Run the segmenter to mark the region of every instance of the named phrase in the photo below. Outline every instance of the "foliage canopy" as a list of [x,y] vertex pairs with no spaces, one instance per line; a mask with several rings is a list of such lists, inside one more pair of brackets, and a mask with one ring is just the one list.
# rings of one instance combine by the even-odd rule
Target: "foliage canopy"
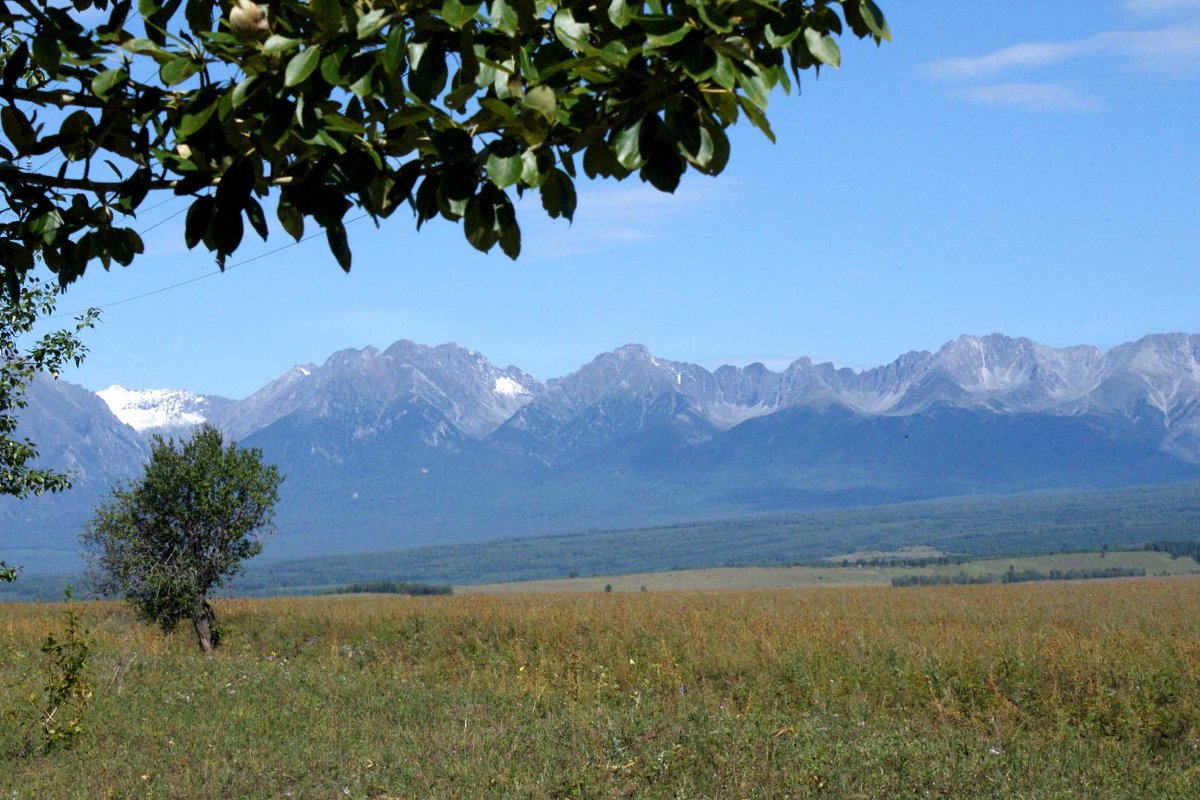
[[0,2],[4,62],[0,80],[0,192],[9,212],[0,219],[0,258],[11,293],[39,253],[65,286],[92,262],[129,264],[144,247],[128,223],[150,192],[160,190],[190,197],[185,236],[188,247],[203,243],[221,263],[241,245],[246,224],[265,239],[269,228],[262,200],[274,191],[279,225],[298,240],[310,219],[324,230],[331,250],[344,270],[351,267],[345,216],[355,205],[377,222],[409,204],[419,225],[438,216],[461,222],[471,246],[518,256],[521,241],[512,195],[535,189],[550,217],[573,218],[577,176],[638,177],[669,193],[689,168],[715,176],[730,158],[726,128],[743,116],[772,137],[765,111],[769,92],[806,70],[841,64],[837,38],[846,28],[859,38],[891,39],[885,18],[873,0],[493,0],[277,0],[218,4],[200,0],[73,0],[73,8],[35,0]]
[[[52,470],[32,467],[38,455],[35,444],[27,438],[17,436],[17,412],[26,406],[25,391],[37,373],[56,377],[64,365],[81,363],[87,350],[77,336],[81,331],[94,325],[99,313],[93,308],[76,319],[74,327],[45,334],[26,347],[37,322],[53,314],[57,291],[33,278],[26,278],[23,292],[18,296],[0,297],[0,496],[23,497],[64,490],[70,487],[69,475]],[[0,561],[0,583],[15,580],[16,570]]]
[[207,423],[179,445],[158,435],[153,439],[150,459],[141,480],[114,490],[108,502],[99,507],[82,536],[96,588],[102,595],[126,597],[144,620],[157,623],[168,633],[182,620],[192,619],[202,650],[209,651],[219,642],[213,612],[207,601],[209,593],[241,569],[243,561],[261,552],[263,536],[270,530],[273,511],[282,477],[274,465],[264,465],[260,450],[224,444],[222,432]]

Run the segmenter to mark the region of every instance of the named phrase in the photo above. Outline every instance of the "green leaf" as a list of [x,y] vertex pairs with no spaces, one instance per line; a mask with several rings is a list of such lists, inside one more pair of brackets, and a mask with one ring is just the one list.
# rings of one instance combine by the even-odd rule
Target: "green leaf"
[[231,98],[232,107],[236,109],[240,107],[246,100],[258,77],[257,75],[250,75],[239,82],[235,87],[232,93]]
[[336,0],[310,0],[309,5],[310,11],[318,25],[323,39],[327,39],[337,34],[341,29],[345,18],[340,3]]
[[728,17],[716,7],[715,3],[704,0],[699,0],[694,7],[703,23],[711,29],[721,33],[728,33],[734,28]]
[[618,162],[627,169],[631,170],[638,169],[646,163],[640,148],[641,129],[644,121],[640,118],[618,131],[613,140],[613,148]]
[[316,69],[319,64],[321,52],[319,46],[311,46],[292,57],[285,68],[285,78],[284,83],[286,87],[294,87],[306,80]]
[[443,19],[453,28],[458,29],[474,18],[482,3],[463,3],[458,0],[444,0],[440,13]]
[[185,8],[185,18],[189,26],[194,33],[206,33],[211,31],[213,26],[213,10],[215,4],[208,0],[187,0]]
[[[2,83],[5,88],[10,88],[16,85],[17,81],[25,75],[29,57],[29,42],[22,38],[14,50],[3,59]],[[5,9],[4,14],[8,16],[7,5],[0,7]],[[6,26],[12,24],[6,22]]]
[[231,254],[236,251],[242,240],[244,231],[244,223],[239,209],[228,207],[219,207],[216,211],[212,224],[210,224],[205,241],[211,243],[211,248],[224,255]]
[[738,102],[742,110],[754,125],[773,143],[776,139],[768,120],[761,110],[749,100],[744,97],[739,97]]
[[91,132],[96,124],[89,113],[83,110],[77,110],[68,115],[60,127],[60,148],[68,161],[76,161],[85,157],[93,146]]
[[91,84],[92,94],[101,99],[107,99],[112,92],[127,81],[129,73],[123,68],[110,68],[96,75]]
[[387,9],[376,9],[365,15],[359,18],[356,28],[356,32],[358,40],[366,40],[372,37],[388,23],[389,17]]
[[206,194],[196,199],[187,212],[185,224],[185,244],[191,250],[204,239],[214,214],[214,202],[212,196]]
[[54,240],[56,232],[63,226],[63,218],[60,212],[55,209],[41,215],[30,222],[28,229],[32,232],[39,235],[46,244],[50,243]]
[[695,166],[707,175],[716,175],[722,172],[728,162],[730,151],[730,146],[727,135],[719,122],[713,119],[706,114],[702,114],[700,120],[702,128],[702,141],[700,150],[693,159],[689,159]]
[[[460,128],[450,128],[446,130],[435,132],[431,137],[431,142],[441,160],[448,163],[465,161],[472,158],[475,154],[473,137],[468,131]],[[458,197],[467,195],[454,195]]]
[[428,102],[437,98],[444,89],[448,76],[445,46],[437,40],[433,42],[410,42],[408,49],[408,57],[410,69],[408,76],[409,89],[421,99]]
[[729,58],[722,54],[716,54],[716,62],[712,74],[712,78],[718,85],[727,90],[732,91],[735,87],[737,83],[737,69]]
[[201,65],[187,56],[176,58],[163,64],[160,69],[160,78],[166,86],[173,86],[183,82],[200,71]]
[[[18,272],[26,272],[32,269],[34,264],[34,257],[28,248],[13,241],[5,239],[0,239],[0,263],[4,263],[8,275],[16,275],[10,268],[15,267]],[[10,287],[11,296],[15,296],[17,292]]]
[[23,113],[13,105],[7,105],[0,109],[0,125],[5,135],[18,151],[22,152],[30,145],[33,135],[31,125]]
[[641,178],[650,183],[659,190],[668,193],[673,193],[680,183],[681,177],[686,168],[686,162],[672,146],[662,140],[655,140],[649,150],[649,156],[640,173]]
[[337,50],[322,57],[319,70],[324,80],[332,86],[341,86],[346,84],[349,78],[348,71],[344,75],[342,70],[343,64],[347,63],[345,58],[348,48]]
[[494,246],[498,238],[495,228],[495,209],[493,204],[482,195],[476,195],[468,201],[463,215],[464,233],[468,241],[475,249],[486,253]]
[[505,214],[505,208],[497,208],[499,232],[499,243],[502,251],[511,259],[516,260],[519,256],[521,249],[521,236],[520,229],[510,206]]
[[510,121],[515,118],[516,114],[512,106],[503,101],[493,97],[484,97],[478,100],[478,102],[481,108],[486,110],[505,121]]
[[122,48],[132,53],[142,53],[151,55],[156,57],[168,55],[158,44],[151,40],[143,38],[135,38],[126,41],[122,44]]
[[527,107],[539,112],[548,119],[554,121],[557,104],[554,90],[550,87],[545,85],[540,85],[529,90],[525,95],[522,102]]
[[645,47],[650,48],[666,48],[683,40],[691,28],[684,22],[674,17],[664,16],[662,17],[643,17],[638,21],[647,33]]
[[862,16],[865,22],[874,34],[882,40],[892,41],[890,29],[883,13],[873,0],[860,0],[860,7]]
[[489,17],[492,24],[496,29],[511,37],[515,35],[518,29],[519,23],[518,15],[515,7],[505,0],[492,0],[489,5]]
[[260,203],[252,197],[246,198],[245,209],[246,215],[252,227],[264,242],[268,239],[268,229],[264,212]]
[[262,50],[262,54],[271,56],[284,54],[296,49],[301,45],[302,40],[297,38],[289,38],[277,34],[269,37],[264,44]]
[[57,71],[62,57],[62,50],[58,37],[44,34],[35,37],[33,41],[32,52],[34,63],[48,72],[53,73]]
[[303,238],[304,232],[304,220],[303,216],[294,206],[287,202],[281,201],[277,207],[277,216],[285,232],[292,236],[294,240],[299,241]]
[[344,272],[350,272],[352,258],[344,225],[339,221],[326,226],[325,231],[329,247]]
[[547,171],[553,167],[554,160],[552,155],[544,149],[535,150],[527,149],[520,156],[522,165],[520,179],[525,186],[535,188],[541,185]]
[[375,67],[371,66],[360,78],[350,85],[350,91],[357,96],[361,98],[370,97],[374,91]]
[[521,177],[524,166],[522,155],[517,155],[505,157],[493,154],[487,159],[486,168],[488,177],[497,188],[503,189],[516,183]]
[[404,41],[404,26],[398,25],[393,27],[388,36],[380,60],[381,65],[390,74],[395,74],[399,72],[405,54]]
[[800,33],[803,28],[801,15],[797,14],[788,14],[783,19],[770,22],[765,28],[764,32],[766,40],[771,47],[778,49],[782,49],[788,46]]
[[703,130],[694,107],[689,105],[677,113],[667,112],[667,125],[677,144],[687,156],[696,157],[703,146]]
[[750,74],[738,70],[736,74],[737,82],[751,102],[760,109],[766,107],[768,103],[769,93],[771,87],[769,78],[756,70]]
[[322,124],[326,130],[338,131],[351,133],[357,135],[362,135],[364,131],[363,124],[336,113],[326,113],[321,119]]
[[560,42],[570,49],[577,52],[585,49],[588,45],[588,38],[590,31],[590,25],[576,21],[570,9],[566,8],[561,8],[555,13],[553,23],[556,36]]
[[620,68],[624,68],[630,61],[629,50],[621,41],[611,41],[600,50],[600,57],[606,64]]
[[176,129],[178,137],[186,138],[198,131],[206,124],[216,110],[218,105],[216,97],[200,110],[184,112],[179,125]]
[[636,12],[636,8],[627,3],[626,0],[612,0],[608,8],[608,16],[611,22],[619,29],[627,26],[633,19]]
[[545,178],[540,188],[542,206],[552,218],[564,218],[569,221],[573,219],[577,200],[573,182],[562,170],[555,169]]
[[804,32],[805,39],[810,53],[819,61],[835,68],[840,67],[841,56],[839,47],[834,39],[828,35],[808,27]]

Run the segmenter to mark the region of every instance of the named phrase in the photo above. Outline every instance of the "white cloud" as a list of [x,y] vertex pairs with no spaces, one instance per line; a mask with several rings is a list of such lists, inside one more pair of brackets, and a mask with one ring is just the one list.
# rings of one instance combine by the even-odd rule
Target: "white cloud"
[[[947,91],[948,96],[969,102],[1039,111],[1092,111],[1102,106],[1098,99],[1075,89],[1061,80],[1029,81],[996,79],[1029,71],[1059,66],[1086,59],[1097,60],[1129,69],[1159,73],[1181,78],[1189,78],[1200,72],[1200,22],[1195,20],[1151,29],[1106,31],[1082,39],[1054,42],[1023,42],[980,55],[950,58],[924,63],[917,71],[930,79],[962,85]],[[1200,0],[1126,0],[1123,5],[1126,11],[1144,13],[1200,8]]]
[[1087,50],[1085,42],[1035,42],[1015,45],[980,56],[950,58],[923,64],[918,68],[925,76],[941,80],[969,80],[987,78],[1015,68],[1033,68],[1059,63],[1073,58]]
[[1102,35],[1106,44],[1115,52],[1127,58],[1134,66],[1142,69],[1187,75],[1200,69],[1200,24],[1186,26],[1177,26],[1148,31],[1138,31],[1120,32]]
[[963,81],[985,79],[1016,70],[1049,66],[1087,57],[1114,57],[1138,68],[1174,72],[1188,72],[1200,66],[1200,25],[1177,25],[1148,30],[1110,31],[1074,41],[1021,43],[979,56],[957,57],[926,63],[919,68],[922,73],[934,79]]
[[984,105],[1007,106],[1036,111],[1052,110],[1081,112],[1099,110],[1100,104],[1096,99],[1081,94],[1067,85],[1048,83],[1001,83],[989,85],[968,87],[948,91],[949,96]]

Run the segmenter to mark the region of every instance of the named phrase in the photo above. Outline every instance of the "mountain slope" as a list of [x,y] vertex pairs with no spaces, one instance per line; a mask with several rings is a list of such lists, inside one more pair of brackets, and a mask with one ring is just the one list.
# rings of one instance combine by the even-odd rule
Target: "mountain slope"
[[[569,375],[542,383],[516,367],[497,368],[479,353],[451,343],[429,348],[403,339],[381,351],[371,347],[334,353],[321,365],[296,366],[242,401],[229,401],[178,391],[106,392],[106,398],[144,431],[205,418],[263,453],[287,473],[278,516],[281,535],[271,549],[279,555],[357,550],[606,528],[629,527],[747,514],[902,501],[961,494],[1125,485],[1173,481],[1200,476],[1200,337],[1186,334],[1152,335],[1105,352],[1090,347],[1048,348],[1029,340],[996,335],[960,337],[934,352],[910,352],[883,366],[860,372],[800,358],[778,373],[758,364],[709,369],[659,358],[640,344],[602,354]],[[135,472],[146,451],[141,435],[116,419],[96,396],[62,382],[36,388],[26,422],[48,459],[78,468],[85,491],[37,504],[0,508],[0,524],[25,526],[0,542],[0,548],[69,540],[101,487]]]

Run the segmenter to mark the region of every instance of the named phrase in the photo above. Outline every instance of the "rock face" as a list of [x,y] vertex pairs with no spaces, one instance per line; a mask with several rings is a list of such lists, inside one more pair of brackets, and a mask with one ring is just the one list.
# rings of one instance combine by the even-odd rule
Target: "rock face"
[[[97,396],[59,381],[36,383],[24,422],[49,464],[70,466],[87,486],[134,474],[145,455],[144,433],[179,432],[206,419],[248,445],[258,446],[289,475],[280,509],[280,553],[344,551],[506,535],[639,525],[705,517],[902,500],[965,493],[1158,482],[1200,476],[1200,337],[1184,334],[1151,335],[1103,353],[1092,347],[1049,348],[1023,338],[962,336],[934,352],[910,352],[883,366],[859,372],[801,358],[779,373],[758,364],[707,369],[658,357],[634,343],[603,354],[569,375],[542,383],[516,367],[498,368],[477,352],[450,343],[431,348],[402,339],[381,352],[371,347],[334,353],[324,364],[296,366],[244,400],[234,401],[176,390],[129,391],[115,386]],[[55,523],[54,509],[81,505],[65,498],[22,508],[30,542]],[[19,517],[11,503],[0,505],[0,525]]]
[[241,438],[294,414],[313,418],[352,417],[364,435],[384,424],[388,418],[417,406],[425,406],[467,437],[480,438],[494,430],[543,389],[541,383],[515,367],[498,369],[479,353],[450,344],[430,348],[402,339],[381,352],[372,347],[336,352],[322,366],[306,365],[294,367],[259,391],[228,409],[222,420],[230,433]]

